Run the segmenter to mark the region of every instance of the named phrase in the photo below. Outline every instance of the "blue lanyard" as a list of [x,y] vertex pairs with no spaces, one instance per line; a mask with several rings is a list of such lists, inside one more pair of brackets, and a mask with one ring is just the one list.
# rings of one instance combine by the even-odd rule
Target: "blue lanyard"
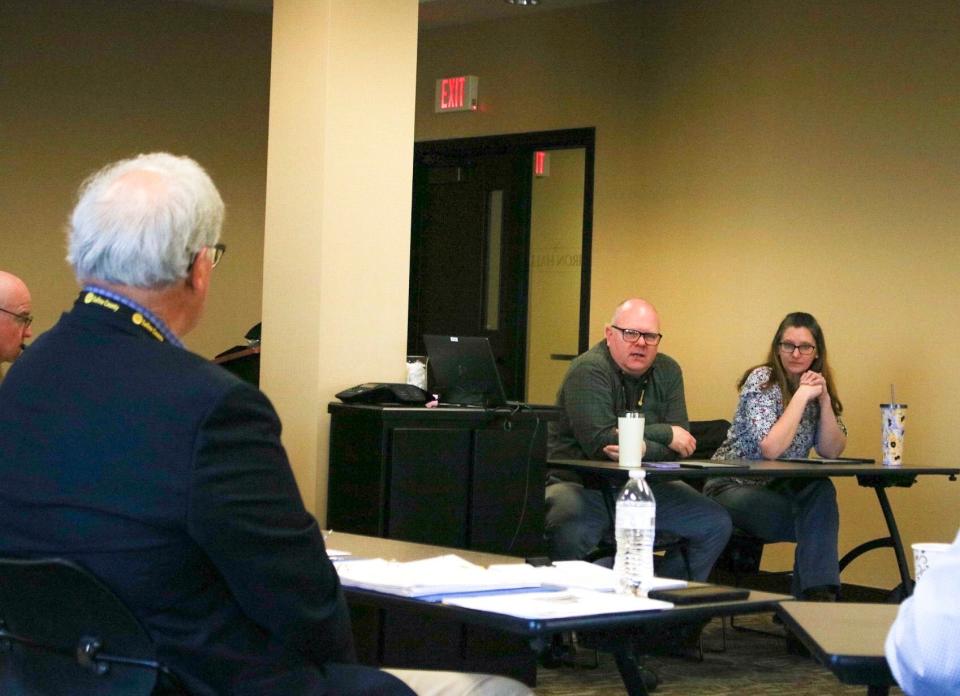
[[88,285],[83,288],[80,300],[85,304],[95,304],[116,311],[115,307],[109,306],[111,300],[131,310],[131,322],[145,331],[160,342],[167,342],[179,348],[184,348],[183,344],[161,319],[152,312],[131,299],[103,288],[92,285]]

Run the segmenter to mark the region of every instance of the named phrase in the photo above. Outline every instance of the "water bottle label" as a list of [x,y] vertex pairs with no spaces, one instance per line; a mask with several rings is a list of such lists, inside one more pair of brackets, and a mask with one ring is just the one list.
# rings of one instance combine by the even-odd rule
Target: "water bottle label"
[[618,506],[616,513],[615,528],[639,529],[652,528],[655,524],[655,510],[641,507],[634,507]]

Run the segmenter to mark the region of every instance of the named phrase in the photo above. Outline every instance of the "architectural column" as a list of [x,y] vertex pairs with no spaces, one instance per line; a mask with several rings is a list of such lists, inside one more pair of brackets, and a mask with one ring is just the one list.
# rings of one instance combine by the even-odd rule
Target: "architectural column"
[[403,381],[406,342],[418,1],[414,0],[274,0],[264,255],[262,388],[275,405],[283,423],[283,440],[306,505],[323,522],[326,512],[329,423],[326,407],[337,391],[363,381]]

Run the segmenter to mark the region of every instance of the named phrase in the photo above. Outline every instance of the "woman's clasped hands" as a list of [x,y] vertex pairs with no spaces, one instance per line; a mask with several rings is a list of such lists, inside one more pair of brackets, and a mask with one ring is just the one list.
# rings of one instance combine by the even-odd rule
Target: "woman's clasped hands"
[[807,402],[817,399],[829,398],[826,381],[823,375],[812,370],[808,370],[801,375],[798,387],[795,394],[799,394]]

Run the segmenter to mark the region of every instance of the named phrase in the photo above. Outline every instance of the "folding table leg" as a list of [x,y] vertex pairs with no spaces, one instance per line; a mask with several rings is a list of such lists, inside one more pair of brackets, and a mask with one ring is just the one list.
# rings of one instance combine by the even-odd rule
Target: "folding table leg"
[[615,651],[614,655],[618,669],[627,692],[631,696],[648,696],[649,692],[644,682],[643,676],[644,672],[653,676],[653,684],[656,684],[656,677],[652,672],[638,663],[630,643]]

